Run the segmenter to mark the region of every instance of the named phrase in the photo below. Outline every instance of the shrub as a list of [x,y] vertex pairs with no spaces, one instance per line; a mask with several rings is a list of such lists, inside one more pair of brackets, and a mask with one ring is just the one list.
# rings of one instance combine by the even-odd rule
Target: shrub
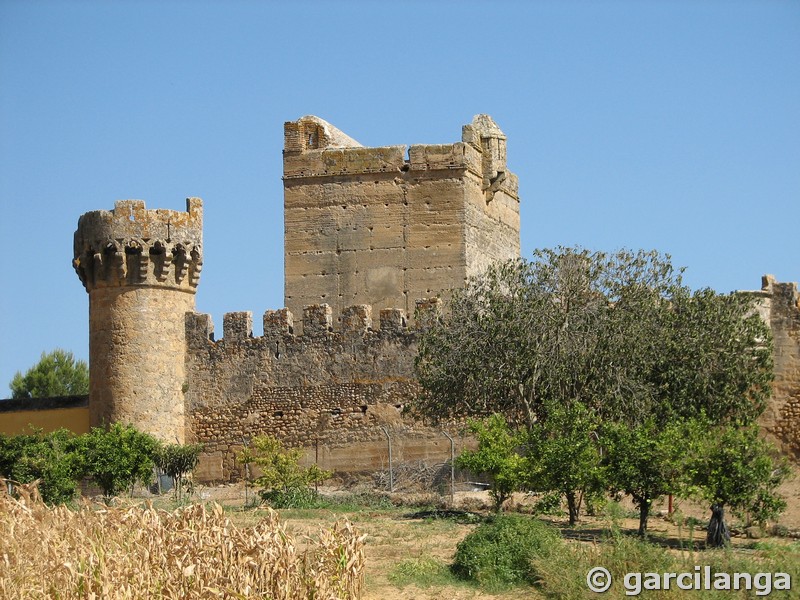
[[19,483],[29,483],[38,480],[40,493],[45,502],[52,504],[67,502],[74,498],[77,488],[77,483],[82,476],[82,461],[77,449],[81,440],[65,428],[45,435],[39,430],[32,433],[14,436],[0,435],[0,476]]
[[326,503],[320,499],[319,495],[315,490],[308,487],[296,487],[298,488],[262,490],[260,494],[263,501],[273,508],[280,509],[290,508],[301,509],[322,508]]
[[321,482],[330,477],[331,473],[321,469],[316,465],[305,467],[299,466],[303,453],[299,448],[285,448],[279,440],[270,436],[258,436],[252,440],[250,447],[243,450],[239,457],[241,464],[255,464],[261,469],[262,475],[255,479],[255,484],[261,487],[260,495],[266,501],[270,502],[272,506],[277,507],[273,502],[282,503],[281,508],[303,508],[309,506],[299,506],[290,502],[294,499],[302,503],[308,503],[314,496],[310,486]]
[[158,447],[155,453],[155,462],[157,467],[165,474],[175,480],[175,495],[177,500],[181,499],[183,487],[183,478],[190,473],[197,465],[199,460],[199,456],[203,449],[203,444],[189,444],[185,445],[175,444],[166,444]]
[[497,512],[501,511],[503,505],[521,485],[528,467],[526,461],[517,451],[523,440],[523,436],[509,426],[504,417],[499,414],[494,414],[482,421],[470,421],[469,431],[477,437],[479,446],[477,451],[465,450],[456,458],[455,464],[458,468],[468,470],[476,474],[488,476],[491,486],[489,492]]
[[90,433],[82,436],[82,450],[85,462],[85,473],[92,478],[103,491],[105,497],[109,498],[118,494],[138,481],[147,482],[152,475],[157,444],[156,440],[148,434],[140,432],[130,425],[113,424],[107,429],[93,427]]
[[534,584],[538,577],[533,565],[535,559],[549,555],[555,547],[563,544],[559,534],[553,527],[541,522],[527,517],[515,515],[498,515],[490,521],[480,526],[476,530],[469,534],[458,544],[454,560],[453,571],[458,577],[475,581],[483,587],[490,590],[498,590],[522,584]]

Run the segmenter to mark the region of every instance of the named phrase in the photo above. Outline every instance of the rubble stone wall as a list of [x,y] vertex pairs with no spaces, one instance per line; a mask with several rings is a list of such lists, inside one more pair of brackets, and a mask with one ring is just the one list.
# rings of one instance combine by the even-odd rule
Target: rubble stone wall
[[[331,307],[319,304],[304,308],[302,335],[295,335],[293,314],[287,309],[264,313],[264,336],[253,337],[251,312],[229,313],[224,316],[222,340],[213,341],[213,325],[208,315],[189,313],[186,318],[188,352],[186,397],[188,421],[194,439],[207,447],[197,476],[209,480],[231,480],[242,475],[235,455],[255,435],[274,435],[290,446],[303,447],[325,468],[338,468],[348,471],[373,470],[388,461],[386,433],[400,440],[396,460],[438,456],[442,461],[449,457],[449,445],[439,430],[430,429],[403,416],[402,409],[419,391],[413,375],[413,363],[417,347],[417,331],[408,328],[404,312],[399,309],[384,309],[374,330],[369,305],[350,306],[342,312],[335,331]],[[324,449],[320,460],[318,448]]]

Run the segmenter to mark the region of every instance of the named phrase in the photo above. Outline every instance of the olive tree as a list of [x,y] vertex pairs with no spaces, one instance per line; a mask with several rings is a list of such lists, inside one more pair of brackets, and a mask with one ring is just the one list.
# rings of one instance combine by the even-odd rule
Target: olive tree
[[[640,438],[652,427],[660,429],[698,417],[710,426],[721,423],[748,424],[763,410],[772,379],[771,340],[768,328],[757,315],[750,296],[702,290],[693,292],[682,284],[682,269],[674,269],[668,256],[653,252],[620,251],[609,255],[572,247],[535,251],[531,261],[515,260],[493,265],[451,295],[443,315],[419,314],[421,331],[416,370],[423,391],[414,409],[433,421],[449,417],[503,415],[511,424],[532,430],[546,425],[548,404],[567,408],[579,405],[606,423],[618,423],[631,430],[642,427]],[[650,495],[678,484],[664,481],[654,486],[640,507],[645,512],[651,500]],[[636,437],[616,439],[617,451],[626,440],[635,445]],[[596,434],[600,448],[606,443],[601,431]],[[634,489],[630,486],[616,478],[619,489]],[[578,468],[565,457],[564,469]],[[641,532],[645,532],[647,514],[643,511]]]

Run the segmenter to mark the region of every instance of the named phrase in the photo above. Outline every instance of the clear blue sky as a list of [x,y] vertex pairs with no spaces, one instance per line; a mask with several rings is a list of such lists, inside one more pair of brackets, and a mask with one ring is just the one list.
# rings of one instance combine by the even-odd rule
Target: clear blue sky
[[579,244],[591,249],[652,248],[672,254],[675,264],[688,267],[686,282],[694,288],[709,286],[721,291],[759,288],[761,274],[774,273],[780,281],[800,280],[800,1],[777,1],[339,2],[37,2],[0,0],[0,319],[0,398],[13,374],[34,364],[43,350],[62,347],[88,358],[88,297],[71,267],[73,231],[82,212],[112,208],[116,199],[140,198],[151,208],[183,209],[186,196],[200,196],[205,202],[205,263],[197,299],[198,310],[211,313],[219,331],[225,311],[252,310],[257,324],[264,310],[283,306],[281,149],[283,122],[311,113],[323,117],[366,146],[454,142],[475,113],[490,113],[508,136],[508,163],[520,178],[523,254],[537,247]]

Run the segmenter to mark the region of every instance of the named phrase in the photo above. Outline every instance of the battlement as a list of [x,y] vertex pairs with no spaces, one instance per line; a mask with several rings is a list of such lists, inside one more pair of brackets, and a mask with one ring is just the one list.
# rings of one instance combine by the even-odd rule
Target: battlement
[[480,179],[482,189],[492,196],[501,188],[513,198],[518,199],[518,180],[506,167],[506,137],[489,115],[476,115],[471,124],[465,125],[462,130],[462,141],[448,144],[413,145],[409,147],[404,145],[366,148],[325,121],[313,116],[307,116],[284,124],[285,143],[284,148],[284,180],[336,177],[352,175],[372,175],[384,173],[407,178],[422,177],[425,172],[446,171],[467,171]]
[[202,227],[203,215],[202,200],[198,198],[187,198],[185,212],[162,209],[147,209],[143,200],[119,200],[112,211],[99,210],[86,213],[80,217],[74,237],[74,254],[73,265],[87,292],[97,287],[116,287],[134,285],[152,285],[194,291],[198,284],[203,262],[202,255]]
[[[373,329],[372,308],[368,305],[355,305],[343,308],[340,319],[335,324],[332,308],[326,304],[304,306],[302,317],[302,333],[295,333],[295,317],[289,309],[267,310],[263,316],[263,336],[253,336],[253,316],[251,311],[230,312],[223,315],[223,338],[215,341],[213,320],[210,315],[201,313],[187,313],[186,318],[187,343],[191,346],[201,346],[210,341],[214,343],[238,344],[248,340],[261,340],[272,342],[286,339],[311,340],[359,336],[397,336],[414,335],[417,327],[410,327],[405,310],[396,308],[382,309],[379,315],[377,330]],[[441,313],[443,302],[438,298],[416,300],[417,315],[437,315]]]

